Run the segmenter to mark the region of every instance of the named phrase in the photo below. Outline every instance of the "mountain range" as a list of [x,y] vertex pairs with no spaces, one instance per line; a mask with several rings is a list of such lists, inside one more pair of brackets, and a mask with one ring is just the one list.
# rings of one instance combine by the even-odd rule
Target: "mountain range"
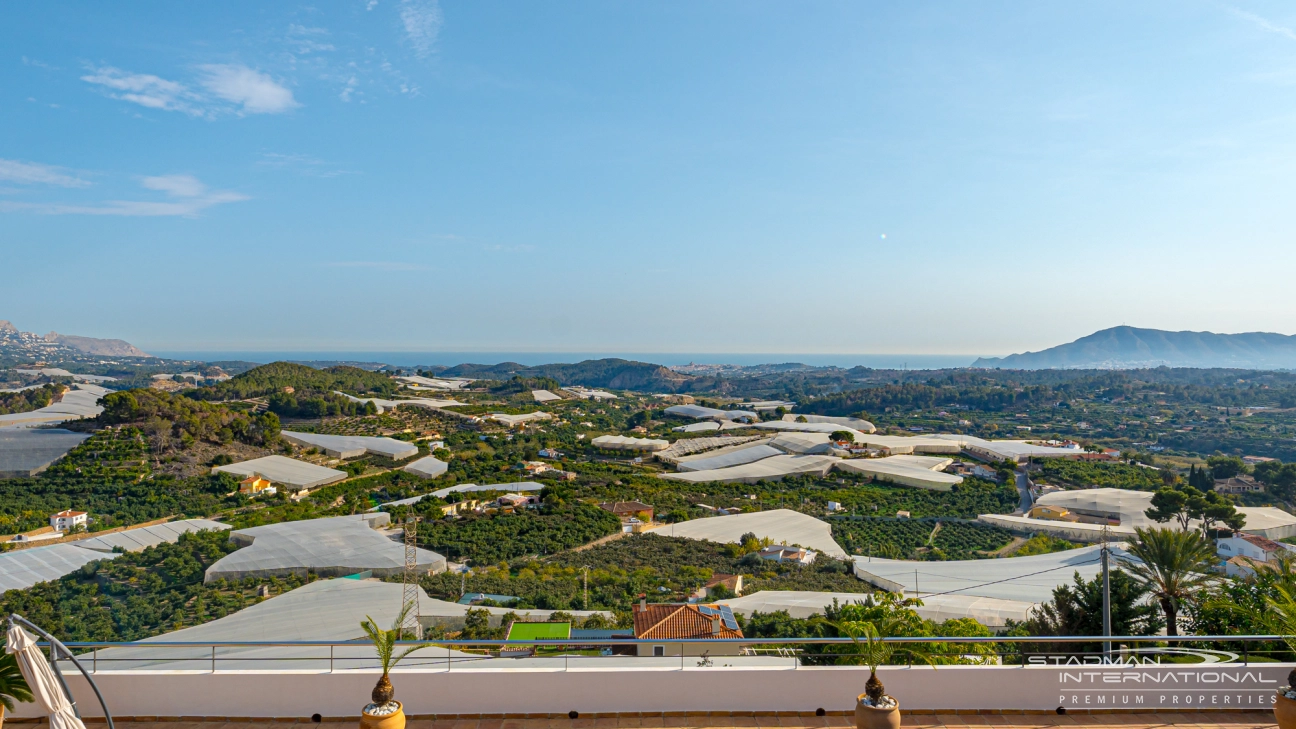
[[22,332],[8,320],[0,320],[0,344],[33,347],[41,342],[57,345],[85,354],[112,357],[153,357],[121,339],[103,339],[73,335],[64,335],[53,331],[43,336]]
[[999,358],[979,358],[971,366],[977,368],[1028,369],[1127,369],[1157,367],[1267,369],[1296,369],[1296,336],[1261,332],[1230,334],[1183,331],[1178,332],[1122,326],[1102,330],[1068,343],[1035,352],[1026,352]]

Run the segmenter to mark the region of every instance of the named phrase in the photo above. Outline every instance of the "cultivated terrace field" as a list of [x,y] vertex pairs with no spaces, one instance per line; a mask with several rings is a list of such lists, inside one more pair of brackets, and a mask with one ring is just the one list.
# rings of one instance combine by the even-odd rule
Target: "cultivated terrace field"
[[[396,519],[412,512],[422,518],[419,544],[472,567],[472,574],[430,576],[422,582],[431,595],[455,600],[465,591],[515,596],[519,607],[613,610],[624,624],[629,606],[643,593],[655,601],[684,600],[716,575],[744,574],[746,593],[762,589],[868,592],[846,564],[822,557],[809,567],[777,566],[754,557],[759,544],[724,545],[644,534],[620,537],[621,523],[598,503],[635,500],[654,506],[657,521],[676,522],[712,516],[716,507],[750,511],[788,508],[830,521],[835,539],[850,553],[916,560],[990,559],[1005,553],[1038,554],[1073,546],[1052,538],[1016,539],[1003,529],[967,522],[982,513],[1012,513],[1021,501],[1012,480],[966,479],[947,493],[903,487],[836,472],[757,484],[681,483],[658,478],[669,467],[650,458],[599,451],[590,442],[604,433],[676,440],[716,435],[675,432],[686,420],[664,414],[669,401],[648,392],[691,392],[699,404],[728,408],[747,398],[796,399],[794,412],[863,416],[890,433],[959,432],[990,438],[1071,438],[1093,448],[1122,449],[1120,461],[1089,462],[1049,459],[1031,465],[1036,480],[1072,488],[1105,487],[1150,490],[1183,483],[1191,466],[1224,476],[1247,470],[1242,454],[1296,459],[1296,375],[1213,370],[909,372],[788,366],[738,369],[722,374],[690,375],[643,363],[603,361],[532,368],[511,364],[425,369],[423,374],[482,378],[465,391],[410,393],[386,372],[340,364],[319,369],[286,362],[252,368],[223,383],[174,392],[150,388],[124,389],[105,398],[103,416],[73,425],[94,435],[38,477],[0,480],[0,533],[42,528],[54,511],[72,507],[92,513],[91,531],[167,517],[213,517],[237,527],[359,513],[408,496],[426,496],[416,507],[389,507]],[[257,583],[201,586],[201,570],[231,547],[224,535],[213,533],[90,566],[60,580],[2,596],[3,607],[55,625],[63,638],[133,639],[203,622],[251,603]],[[210,475],[213,466],[271,454],[285,455],[344,470],[350,477],[300,498],[241,496],[234,477]],[[402,438],[448,463],[448,474],[431,481],[400,471],[401,464],[367,456],[340,462],[313,449],[290,446],[279,435],[281,429]],[[446,518],[442,508],[465,498],[492,500],[521,480],[544,484],[540,508]],[[1287,506],[1296,490],[1296,467],[1275,462],[1252,469],[1266,490],[1245,500]],[[455,399],[462,406],[441,411],[406,405],[383,413],[335,393],[390,399],[412,396]],[[755,634],[823,630],[818,624],[763,617],[751,623]],[[554,418],[513,429],[468,415],[550,413]],[[616,391],[616,401],[579,400],[562,388],[577,384]],[[498,491],[431,497],[431,491],[463,483],[500,485]],[[50,392],[39,388],[4,402],[24,409]],[[530,393],[535,388],[560,393],[565,400],[538,405]],[[534,475],[525,468],[539,460],[556,469]],[[725,435],[769,434],[737,428]],[[296,584],[272,582],[276,591]]]

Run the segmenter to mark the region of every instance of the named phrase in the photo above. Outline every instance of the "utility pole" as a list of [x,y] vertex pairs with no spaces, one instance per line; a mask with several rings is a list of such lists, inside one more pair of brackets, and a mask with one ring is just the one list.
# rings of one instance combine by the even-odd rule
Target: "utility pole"
[[1108,529],[1104,526],[1102,534],[1101,562],[1103,581],[1103,634],[1106,639],[1103,644],[1104,656],[1107,661],[1111,661],[1112,645],[1110,638],[1112,634],[1110,583]]
[[583,609],[589,611],[588,594],[588,573],[589,569],[587,565],[582,567],[584,574],[583,599]]

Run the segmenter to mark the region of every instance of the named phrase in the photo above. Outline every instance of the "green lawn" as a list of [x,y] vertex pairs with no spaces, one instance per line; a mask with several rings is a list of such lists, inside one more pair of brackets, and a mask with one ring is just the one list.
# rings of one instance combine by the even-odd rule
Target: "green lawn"
[[570,638],[571,624],[566,622],[513,622],[507,636],[506,640],[558,640]]

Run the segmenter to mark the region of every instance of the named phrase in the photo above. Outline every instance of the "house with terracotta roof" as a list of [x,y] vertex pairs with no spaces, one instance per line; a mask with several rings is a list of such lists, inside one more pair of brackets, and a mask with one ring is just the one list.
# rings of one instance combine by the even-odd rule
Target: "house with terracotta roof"
[[723,605],[675,604],[647,604],[643,598],[633,612],[635,638],[640,640],[691,641],[696,642],[675,642],[658,644],[642,643],[638,645],[638,656],[669,656],[738,655],[742,653],[742,646],[720,642],[726,639],[740,639],[744,637],[731,610]]
[[88,516],[86,512],[67,509],[50,516],[50,527],[57,532],[67,532],[72,530],[77,527],[86,527],[88,520]]
[[1260,570],[1277,570],[1277,565],[1273,562],[1266,562],[1239,555],[1228,559],[1224,564],[1224,570],[1227,576],[1245,579],[1254,577]]
[[1226,561],[1238,555],[1262,562],[1274,561],[1279,555],[1288,554],[1292,547],[1254,534],[1236,532],[1230,537],[1217,539],[1217,554]]
[[1258,493],[1263,491],[1263,486],[1252,477],[1248,475],[1242,474],[1237,476],[1226,479],[1215,480],[1213,488],[1217,493],[1226,494]]
[[612,513],[625,522],[636,517],[647,522],[652,522],[654,511],[654,506],[635,501],[619,501],[600,503],[599,507]]
[[716,588],[723,588],[737,596],[741,596],[743,589],[743,575],[739,574],[735,575],[715,573],[712,578],[690,596],[690,602],[699,602],[707,599]]
[[277,490],[273,486],[271,481],[255,473],[240,481],[239,492],[245,494],[254,495],[266,492],[271,495],[275,494]]

